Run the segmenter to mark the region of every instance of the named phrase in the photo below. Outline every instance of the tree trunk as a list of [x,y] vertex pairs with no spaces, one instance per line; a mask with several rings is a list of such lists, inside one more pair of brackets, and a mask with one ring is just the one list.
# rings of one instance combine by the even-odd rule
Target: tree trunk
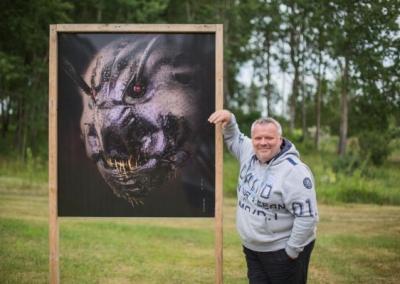
[[307,100],[307,90],[305,82],[306,69],[305,66],[305,56],[304,47],[301,53],[301,58],[300,62],[302,67],[301,78],[300,86],[302,95],[302,132],[303,140],[305,140],[308,138],[307,119],[306,98]]
[[306,93],[304,81],[304,76],[303,74],[302,83],[302,129],[303,139],[306,140],[308,135],[307,127],[307,123],[306,119],[307,115],[306,106]]
[[2,127],[1,132],[2,134],[1,135],[4,139],[6,136],[9,128],[10,116],[10,100],[7,98],[10,98],[6,95],[2,96],[0,96],[1,114],[1,125]]
[[28,145],[28,134],[29,130],[28,119],[28,111],[27,113],[25,110],[23,119],[23,123],[22,130],[23,128],[22,135],[20,157],[21,157],[24,162],[26,158],[26,152]]
[[9,107],[7,104],[2,110],[2,137],[5,138],[8,132],[10,120],[10,112]]
[[188,22],[191,23],[193,19],[191,11],[190,2],[190,0],[187,0],[185,3],[186,13],[186,17]]
[[316,121],[315,142],[315,147],[318,151],[319,149],[320,136],[321,118],[321,106],[322,78],[322,53],[320,49],[319,54],[318,72],[317,77],[317,88],[315,96],[315,105]]
[[104,7],[103,2],[104,1],[99,1],[97,5],[97,10],[96,17],[97,23],[101,23],[102,21],[102,16]]
[[16,94],[18,98],[17,103],[17,111],[16,118],[17,116],[16,126],[16,130],[14,138],[14,144],[20,156],[23,152],[23,136],[24,132],[25,108],[25,100],[23,95],[21,94]]
[[345,59],[342,77],[341,95],[340,106],[341,107],[340,112],[340,130],[339,139],[338,152],[339,156],[343,157],[345,155],[346,151],[347,138],[348,126],[348,81],[349,77],[348,72],[348,59],[346,56]]
[[32,150],[34,150],[35,149],[37,144],[38,130],[41,120],[42,116],[38,115],[39,105],[35,103],[36,104],[30,105],[29,117],[28,120],[29,124],[28,131],[29,131],[28,140],[29,145]]
[[[220,11],[219,16],[223,23],[223,33],[224,33],[223,37],[223,41],[224,51],[228,45],[229,46],[230,41],[229,36],[229,19],[226,15],[226,11],[227,11],[231,8],[231,4],[230,1],[224,1],[224,3],[222,11]],[[230,98],[229,87],[229,77],[228,70],[229,72],[228,65],[228,58],[227,58],[225,53],[224,52],[223,69],[223,93],[224,107],[230,107],[228,104]]]
[[296,107],[296,104],[298,95],[299,75],[298,64],[295,64],[294,67],[294,77],[292,85],[292,93],[290,99],[290,108],[289,106],[290,114],[290,132],[294,132],[293,131],[295,127]]
[[270,39],[268,31],[266,31],[265,34],[265,41],[266,45],[265,49],[267,56],[266,68],[267,70],[267,81],[265,89],[266,93],[265,93],[267,102],[267,106],[266,112],[267,110],[267,116],[271,116],[272,115],[271,110],[271,99],[272,95],[271,93],[272,89],[271,85],[271,77],[270,64],[271,50],[271,46]]
[[288,6],[291,10],[292,16],[289,17],[289,36],[290,56],[290,60],[294,70],[294,75],[292,83],[292,90],[291,95],[289,101],[289,133],[292,133],[295,127],[296,111],[296,103],[298,94],[299,72],[298,68],[299,66],[299,58],[298,54],[299,48],[299,42],[298,25],[295,19],[296,9],[297,5],[294,1],[290,1]]
[[[296,111],[296,105],[297,99],[299,92],[299,80],[300,54],[300,36],[303,30],[298,30],[298,27],[295,21],[291,22],[289,39],[290,51],[290,58],[294,71],[294,76],[292,84],[292,92],[290,100],[290,104],[289,108],[290,112],[290,126],[289,131],[292,133],[295,127]],[[292,7],[293,12],[294,11],[294,7]]]

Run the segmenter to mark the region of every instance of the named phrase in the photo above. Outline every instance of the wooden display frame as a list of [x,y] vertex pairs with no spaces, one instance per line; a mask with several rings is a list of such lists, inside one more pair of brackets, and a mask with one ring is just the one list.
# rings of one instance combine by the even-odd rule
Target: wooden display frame
[[[57,114],[58,96],[57,92],[58,82],[58,33],[92,32],[133,33],[148,33],[152,32],[173,33],[215,33],[215,77],[215,109],[223,109],[223,25],[219,24],[211,25],[181,25],[165,24],[161,25],[151,24],[59,24],[61,25],[50,25],[49,50],[49,273],[50,271],[49,279],[50,283],[60,283],[59,258],[59,228],[58,217],[57,178]],[[216,127],[215,132],[215,246],[215,256],[216,262],[215,283],[223,283],[223,278],[223,178],[223,149],[222,132],[220,127]]]

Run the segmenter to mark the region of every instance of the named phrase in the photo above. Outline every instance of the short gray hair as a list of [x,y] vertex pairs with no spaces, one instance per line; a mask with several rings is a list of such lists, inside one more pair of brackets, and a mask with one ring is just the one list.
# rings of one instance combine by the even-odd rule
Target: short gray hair
[[269,124],[273,124],[276,126],[278,134],[279,134],[281,137],[283,133],[281,125],[278,121],[273,118],[269,117],[265,117],[267,118],[260,118],[254,121],[251,126],[251,133],[252,135],[255,126],[258,125]]

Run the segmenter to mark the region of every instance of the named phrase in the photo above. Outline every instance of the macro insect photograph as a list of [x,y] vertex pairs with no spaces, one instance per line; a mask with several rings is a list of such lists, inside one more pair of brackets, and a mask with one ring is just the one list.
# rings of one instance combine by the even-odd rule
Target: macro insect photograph
[[57,111],[58,211],[60,216],[137,216],[206,217],[214,215],[215,149],[215,139],[214,128],[207,123],[207,118],[215,109],[215,34],[209,33],[60,33],[58,39],[58,106]]

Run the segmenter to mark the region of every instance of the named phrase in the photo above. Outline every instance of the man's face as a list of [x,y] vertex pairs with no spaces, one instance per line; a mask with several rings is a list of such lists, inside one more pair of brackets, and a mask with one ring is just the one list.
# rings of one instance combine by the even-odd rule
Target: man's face
[[278,132],[277,127],[272,123],[268,123],[266,124],[256,124],[253,129],[252,133],[252,142],[255,154],[260,161],[264,163],[272,159],[275,155],[279,153],[281,142],[282,144],[282,139]]

